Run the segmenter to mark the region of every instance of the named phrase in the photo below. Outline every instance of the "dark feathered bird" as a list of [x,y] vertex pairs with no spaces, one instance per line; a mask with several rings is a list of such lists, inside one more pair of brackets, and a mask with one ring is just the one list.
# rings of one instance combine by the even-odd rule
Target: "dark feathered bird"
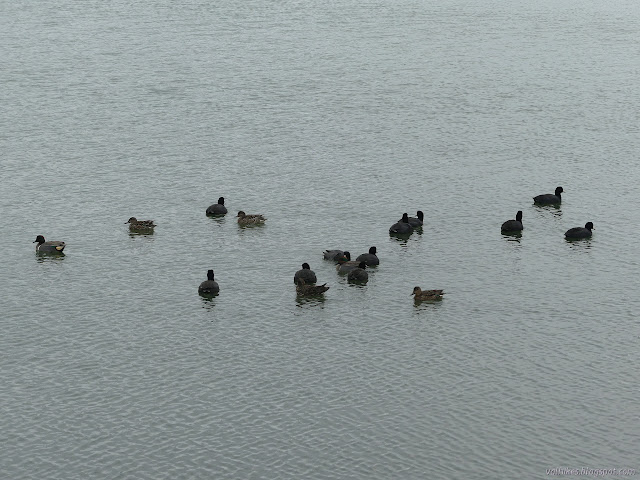
[[363,254],[359,255],[356,259],[357,262],[365,262],[367,266],[372,266],[379,265],[379,260],[376,254],[377,250],[375,246],[371,246],[368,253]]
[[317,281],[316,275],[310,268],[309,263],[302,263],[302,269],[298,270],[294,275],[294,283],[297,284],[298,279],[303,279],[306,284],[315,284]]
[[555,190],[555,194],[544,194],[533,197],[534,203],[539,204],[557,204],[561,203],[561,193],[563,193],[563,188],[559,186]]
[[36,252],[47,253],[61,253],[64,249],[66,245],[64,241],[45,241],[45,238],[41,235],[37,235],[36,239],[33,243],[37,244],[35,248]]
[[577,239],[588,238],[592,236],[592,231],[594,228],[592,222],[587,222],[584,227],[576,227],[572,228],[565,232],[565,237],[568,239]]
[[423,226],[424,216],[423,212],[419,210],[418,212],[417,210],[417,218],[415,217],[408,217],[408,222],[412,227],[416,228],[422,226]]
[[360,262],[355,261],[351,261],[351,256],[349,251],[345,251],[343,256],[338,259],[338,265],[335,267],[339,274],[345,274],[354,269],[357,268]]
[[219,287],[218,283],[214,279],[214,270],[208,270],[207,275],[207,280],[201,283],[198,289],[198,293],[202,295],[211,295],[219,293]]
[[217,203],[209,206],[206,211],[207,216],[208,215],[223,215],[227,213],[227,209],[224,204],[224,197],[220,197]]
[[344,255],[344,251],[335,249],[333,250],[325,250],[323,254],[323,258],[327,260],[332,260],[336,261]]
[[348,272],[347,278],[348,282],[359,283],[366,283],[368,280],[368,274],[365,269],[366,269],[366,263],[363,261],[358,264],[358,266],[352,270]]
[[390,227],[389,232],[391,234],[411,234],[413,231],[413,227],[409,223],[408,214],[404,213],[401,220]]
[[515,220],[508,220],[503,223],[501,227],[501,232],[515,232],[523,230],[522,217],[522,211],[518,211]]

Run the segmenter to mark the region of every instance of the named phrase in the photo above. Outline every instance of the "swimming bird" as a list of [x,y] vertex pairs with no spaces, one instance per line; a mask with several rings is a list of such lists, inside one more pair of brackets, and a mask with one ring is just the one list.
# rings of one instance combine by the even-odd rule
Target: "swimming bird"
[[367,265],[364,261],[361,261],[356,268],[348,272],[347,278],[348,282],[362,283],[366,283],[368,280],[368,274],[365,269]]
[[214,279],[214,270],[208,270],[207,275],[207,280],[201,283],[198,289],[198,293],[202,295],[211,295],[219,293],[219,287],[218,283]]
[[504,222],[501,226],[501,232],[515,232],[523,230],[522,217],[522,211],[518,211],[515,220],[508,220]]
[[223,215],[227,213],[227,209],[224,205],[224,197],[220,197],[218,200],[217,204],[210,205],[206,210],[206,214],[209,215]]
[[129,223],[129,229],[134,231],[143,230],[151,230],[156,226],[152,220],[138,220],[134,217],[131,217],[125,224]]
[[592,222],[587,222],[584,227],[576,227],[572,228],[565,232],[565,237],[568,239],[575,239],[588,238],[592,236],[592,231],[594,227]]
[[345,251],[343,256],[338,259],[338,265],[335,267],[339,274],[346,274],[353,269],[357,268],[360,262],[355,261],[351,261],[351,256],[349,251]]
[[555,190],[555,194],[544,194],[533,197],[534,203],[539,204],[557,204],[561,203],[561,193],[563,193],[563,188],[559,186]]
[[390,227],[389,232],[391,234],[411,234],[413,231],[413,227],[409,223],[408,214],[404,213],[401,220]]
[[36,252],[49,253],[59,253],[63,251],[66,245],[64,241],[45,241],[45,238],[41,235],[37,235],[36,239],[33,243],[38,243],[35,247]]
[[367,266],[379,265],[379,260],[376,254],[377,251],[375,246],[371,246],[368,253],[363,254],[359,255],[356,259],[357,262],[365,262]]
[[418,210],[420,211],[417,211],[417,218],[415,217],[408,217],[408,222],[411,226],[415,228],[418,227],[423,226],[424,215],[422,211]]
[[331,287],[326,286],[326,283],[322,285],[309,285],[305,283],[304,279],[298,277],[296,285],[296,292],[300,295],[306,295],[310,296],[317,295],[321,295]]
[[315,284],[317,281],[316,275],[310,268],[309,263],[302,263],[302,269],[297,271],[294,276],[294,282],[296,285],[299,278],[303,279],[306,284]]
[[423,290],[418,286],[414,287],[412,295],[414,296],[414,300],[418,302],[420,301],[437,300],[442,299],[442,295],[444,294],[443,290]]
[[336,249],[332,250],[325,250],[323,256],[324,259],[329,260],[337,260],[340,258],[344,255],[344,251]]
[[239,211],[237,215],[238,219],[237,221],[239,225],[255,225],[265,223],[266,219],[262,214],[256,214],[248,215],[243,211]]

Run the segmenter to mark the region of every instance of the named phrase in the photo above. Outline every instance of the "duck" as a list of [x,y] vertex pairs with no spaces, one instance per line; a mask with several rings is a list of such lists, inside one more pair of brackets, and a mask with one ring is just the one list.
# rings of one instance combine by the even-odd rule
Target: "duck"
[[361,283],[366,283],[368,280],[368,274],[365,269],[367,265],[365,261],[361,261],[356,268],[348,272],[347,278],[348,282]]
[[351,261],[351,256],[349,251],[345,251],[343,256],[338,259],[338,265],[336,265],[336,269],[339,274],[346,274],[352,270],[358,268],[359,262],[355,261]]
[[238,219],[237,221],[239,225],[253,225],[262,224],[267,220],[264,216],[260,214],[256,214],[248,215],[243,211],[239,211],[237,215]]
[[409,223],[408,214],[404,213],[401,220],[390,227],[389,232],[391,234],[411,234],[413,231],[413,227]]
[[418,302],[423,301],[434,300],[438,300],[442,299],[442,295],[444,294],[443,290],[423,290],[418,286],[414,287],[412,295],[414,296],[414,300]]
[[335,249],[331,250],[325,250],[323,254],[323,258],[326,260],[332,260],[336,261],[344,255],[344,251],[338,249]]
[[418,217],[408,217],[408,222],[411,226],[415,228],[418,227],[423,226],[424,215],[422,211],[418,210],[416,216]]
[[356,262],[365,262],[367,266],[372,266],[379,265],[379,260],[376,254],[377,250],[375,246],[369,247],[369,252],[364,254],[359,255],[356,259]]
[[555,194],[544,194],[533,197],[534,203],[539,204],[557,204],[561,203],[561,193],[563,193],[563,188],[559,185],[555,190]]
[[37,235],[36,239],[33,243],[37,244],[35,247],[36,252],[49,253],[62,253],[66,245],[64,241],[45,241],[45,237],[41,235]]
[[206,210],[206,214],[209,215],[223,215],[227,213],[227,209],[224,205],[224,197],[220,197],[217,202],[217,203],[209,206]]
[[129,230],[148,230],[152,229],[156,226],[152,220],[137,220],[135,217],[131,217],[125,224],[129,223]]
[[518,211],[515,220],[508,220],[504,222],[501,226],[501,232],[515,232],[523,230],[522,217],[522,211]]
[[572,228],[565,232],[565,237],[568,239],[575,239],[590,238],[592,235],[592,231],[594,227],[592,222],[587,222],[584,227],[576,227]]
[[310,265],[306,262],[302,264],[302,269],[297,271],[294,276],[294,282],[296,285],[299,278],[303,279],[306,284],[315,284],[317,281],[316,274],[310,269]]
[[198,293],[202,295],[211,295],[219,293],[219,287],[218,283],[214,279],[214,271],[210,269],[207,273],[207,280],[202,282],[199,286]]
[[296,284],[296,291],[298,295],[308,295],[306,296],[321,295],[325,293],[330,287],[325,284],[321,285],[312,285],[306,284],[303,278],[298,278]]

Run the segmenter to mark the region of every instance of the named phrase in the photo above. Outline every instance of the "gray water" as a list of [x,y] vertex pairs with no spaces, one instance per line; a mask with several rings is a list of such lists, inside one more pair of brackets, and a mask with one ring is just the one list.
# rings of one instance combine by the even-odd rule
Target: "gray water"
[[[10,479],[478,479],[547,478],[547,468],[639,468],[638,351],[639,270],[638,231],[640,8],[636,2],[439,0],[339,2],[265,1],[0,2],[0,119],[2,234],[1,320],[0,477]],[[349,285],[321,255],[327,247],[362,253],[375,244],[381,261],[365,286]],[[298,299],[292,277],[305,261],[330,288],[323,299]],[[388,229],[405,211],[412,215],[423,209],[426,226],[406,240],[389,237]],[[38,234],[68,243],[63,256],[36,256],[32,242]],[[410,295],[414,286],[445,289],[444,301],[415,305]],[[212,267],[222,291],[214,299],[199,298],[196,288]],[[551,192],[560,184],[565,191],[561,208],[533,206],[532,196]],[[157,221],[154,235],[130,235],[125,222],[130,216]],[[525,229],[521,237],[501,236],[500,225],[522,209]],[[591,220],[596,226],[591,240],[566,242],[562,233]],[[239,229],[234,217],[238,210],[267,216],[264,227]],[[231,213],[222,219],[207,218],[204,210],[223,195]]]

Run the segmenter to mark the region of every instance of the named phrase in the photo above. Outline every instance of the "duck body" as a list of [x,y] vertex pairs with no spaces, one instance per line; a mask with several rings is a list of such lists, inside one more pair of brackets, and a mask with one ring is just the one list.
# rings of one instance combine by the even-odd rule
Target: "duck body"
[[411,294],[416,302],[434,300],[441,300],[444,293],[443,290],[423,290],[418,286],[413,288],[413,293]]
[[298,295],[308,296],[321,295],[331,287],[326,286],[326,283],[322,285],[310,285],[306,284],[302,278],[298,278],[296,284],[296,291]]
[[339,274],[346,274],[352,270],[358,267],[360,262],[356,261],[351,261],[351,256],[349,251],[345,251],[343,256],[338,259],[338,265],[336,265],[336,269]]
[[423,212],[421,211],[417,211],[417,217],[408,217],[408,222],[411,226],[415,228],[423,226],[424,216]]
[[238,218],[237,221],[239,225],[255,225],[262,224],[267,220],[264,216],[260,214],[256,214],[248,215],[243,211],[239,211],[237,215]]
[[348,282],[353,283],[366,283],[368,280],[368,274],[366,271],[366,263],[363,261],[358,263],[357,267],[348,272],[347,277]]
[[368,253],[362,254],[356,258],[356,262],[365,262],[367,266],[374,266],[379,265],[379,260],[376,254],[377,253],[376,246],[371,246]]
[[294,276],[294,284],[298,284],[298,279],[302,279],[306,284],[315,284],[317,281],[316,275],[310,268],[309,263],[302,263],[302,269],[297,271]]
[[534,203],[543,205],[545,204],[549,205],[550,204],[557,204],[561,203],[561,195],[563,192],[563,188],[559,186],[555,190],[555,194],[544,194],[533,197]]
[[129,229],[133,231],[144,230],[149,230],[153,229],[156,225],[154,224],[153,220],[138,220],[134,217],[131,217],[125,224],[129,223]]
[[518,211],[516,215],[516,220],[508,220],[504,222],[501,226],[501,231],[505,233],[508,232],[517,232],[523,230],[522,217],[522,211]]
[[207,216],[208,215],[223,215],[227,213],[227,209],[224,204],[224,197],[220,197],[217,203],[209,206],[206,211]]
[[214,274],[213,270],[208,270],[207,276],[207,280],[201,283],[198,289],[198,293],[201,295],[213,295],[219,293],[219,287],[218,283],[214,279]]
[[45,239],[42,235],[38,235],[33,243],[37,243],[35,247],[36,252],[45,253],[62,253],[66,245],[65,242],[59,241],[45,241]]
[[589,238],[592,236],[593,222],[587,222],[584,227],[576,227],[572,228],[565,232],[565,237],[568,239],[578,239]]
[[333,250],[325,250],[323,254],[323,258],[326,260],[331,260],[336,261],[344,255],[344,251],[335,249]]
[[407,213],[404,213],[401,220],[390,227],[389,232],[391,234],[411,234],[415,228],[410,225]]

